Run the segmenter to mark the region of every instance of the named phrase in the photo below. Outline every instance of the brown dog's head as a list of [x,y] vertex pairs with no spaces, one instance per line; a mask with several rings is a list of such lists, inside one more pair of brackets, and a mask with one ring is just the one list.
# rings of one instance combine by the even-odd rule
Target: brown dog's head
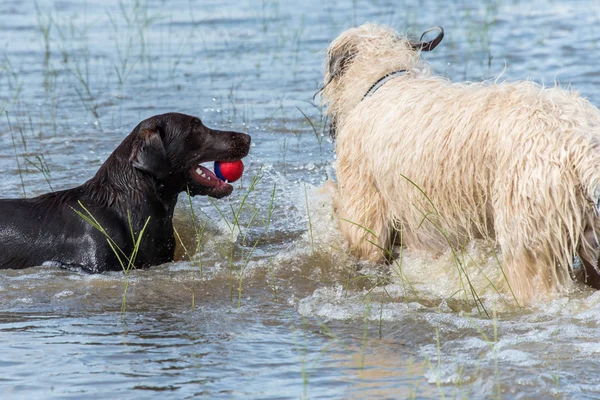
[[129,146],[124,146],[130,149],[129,162],[136,169],[150,175],[161,183],[168,192],[179,193],[189,188],[191,195],[206,195],[216,198],[230,195],[234,187],[220,179],[211,171],[199,164],[214,161],[231,161],[240,160],[248,154],[251,140],[249,135],[237,132],[213,130],[205,126],[199,118],[179,113],[168,113],[149,118],[143,121],[134,129],[129,138]]
[[391,28],[370,23],[366,23],[358,27],[349,29],[336,38],[329,46],[325,63],[324,83],[321,89],[323,104],[327,106],[327,113],[333,121],[340,122],[344,115],[359,103],[372,85],[376,83],[379,79],[393,72],[401,70],[409,71],[422,69],[428,71],[419,56],[421,51],[431,51],[440,43],[443,37],[443,30],[439,27],[432,28],[422,35],[421,39],[430,31],[436,30],[440,33],[431,41],[412,41],[401,35]]

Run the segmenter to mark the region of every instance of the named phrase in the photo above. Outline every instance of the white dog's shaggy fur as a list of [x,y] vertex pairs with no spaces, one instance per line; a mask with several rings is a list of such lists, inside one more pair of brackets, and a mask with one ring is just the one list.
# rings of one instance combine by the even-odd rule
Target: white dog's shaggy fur
[[[396,232],[404,246],[439,253],[451,246],[459,249],[474,237],[495,239],[501,248],[504,272],[513,291],[522,302],[529,302],[534,296],[555,293],[569,277],[575,255],[586,259],[587,274],[597,274],[599,220],[596,207],[600,191],[600,111],[576,93],[556,88],[548,89],[531,82],[503,83],[454,83],[442,76],[434,76],[412,43],[388,27],[366,24],[343,33],[328,47],[323,102],[336,128],[337,175],[338,187],[334,202],[342,232],[356,256],[376,261],[382,260],[392,243],[391,233]],[[390,79],[373,94],[363,99],[370,87],[386,74],[406,69],[408,73]]]

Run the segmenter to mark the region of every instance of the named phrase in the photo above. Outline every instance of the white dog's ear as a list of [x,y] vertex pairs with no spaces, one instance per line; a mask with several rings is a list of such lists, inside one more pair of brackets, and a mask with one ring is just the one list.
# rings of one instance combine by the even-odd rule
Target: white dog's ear
[[[417,42],[409,42],[412,48],[417,51],[419,50],[424,51],[430,51],[434,49],[442,40],[444,36],[444,32],[443,28],[439,26],[435,26],[425,31],[421,36],[420,40]],[[427,42],[422,42],[424,36],[428,33],[433,31],[439,31],[438,35],[432,40]]]
[[356,54],[356,50],[354,46],[349,44],[344,45],[340,46],[330,49],[329,54],[329,63],[328,67],[329,75],[329,81],[330,81],[337,77],[345,70]]

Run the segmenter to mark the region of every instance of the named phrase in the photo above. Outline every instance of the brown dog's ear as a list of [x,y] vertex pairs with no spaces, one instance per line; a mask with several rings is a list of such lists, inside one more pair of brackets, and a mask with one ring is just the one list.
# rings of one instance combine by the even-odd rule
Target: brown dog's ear
[[134,141],[132,151],[130,157],[130,162],[134,168],[147,172],[162,180],[168,177],[170,173],[171,167],[166,151],[159,133],[155,130],[143,129],[138,134]]
[[[430,51],[434,49],[442,40],[444,36],[444,32],[443,28],[439,26],[435,26],[425,31],[421,36],[420,40],[417,42],[409,42],[412,48],[417,51],[419,50],[424,51]],[[439,32],[437,36],[433,40],[426,42],[422,41],[425,35],[430,32],[435,30]]]

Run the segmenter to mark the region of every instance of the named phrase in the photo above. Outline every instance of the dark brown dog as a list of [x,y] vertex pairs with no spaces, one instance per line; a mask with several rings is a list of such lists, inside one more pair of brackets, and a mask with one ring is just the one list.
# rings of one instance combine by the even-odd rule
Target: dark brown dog
[[[191,195],[207,195],[218,199],[232,193],[232,186],[216,177],[213,173],[198,164],[217,160],[228,161],[239,160],[248,154],[251,140],[249,135],[235,132],[219,131],[208,128],[196,117],[175,113],[169,113],[145,119],[122,142],[101,167],[94,177],[82,185],[72,189],[50,193],[31,199],[14,199],[0,200],[0,269],[17,269],[42,265],[55,265],[95,273],[111,270],[121,270],[123,262],[126,267],[135,247],[133,236],[137,237],[143,231],[133,265],[140,268],[171,261],[174,255],[175,241],[173,231],[172,218],[178,195],[188,189]],[[111,239],[112,245],[101,231],[81,216],[95,219]]]

